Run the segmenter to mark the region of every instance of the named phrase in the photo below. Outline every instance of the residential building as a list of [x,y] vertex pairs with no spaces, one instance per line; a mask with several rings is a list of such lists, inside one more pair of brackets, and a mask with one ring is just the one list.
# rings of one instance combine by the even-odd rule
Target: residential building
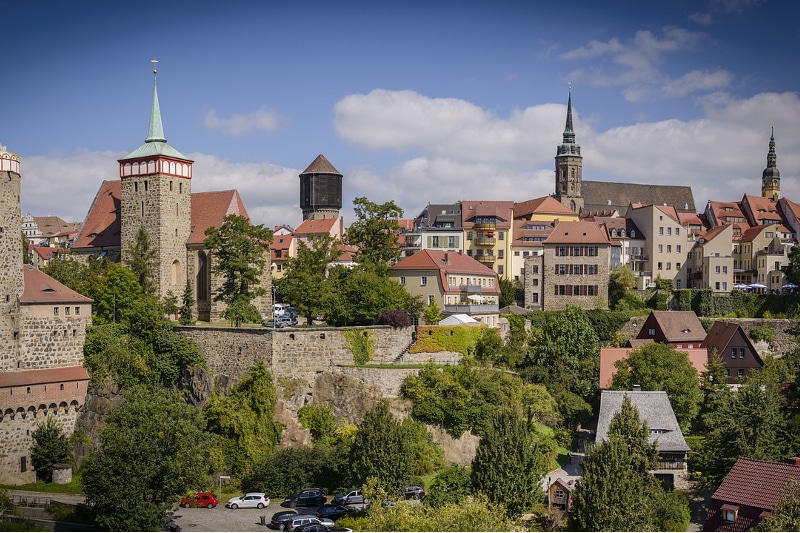
[[622,391],[602,390],[595,441],[600,442],[607,439],[610,423],[614,416],[621,410],[623,399],[627,396],[638,410],[641,421],[646,422],[650,433],[648,440],[656,443],[658,452],[657,467],[652,473],[663,482],[679,489],[688,488],[688,481],[686,460],[690,449],[685,440],[665,391]]
[[577,306],[585,309],[608,308],[608,293],[610,242],[605,232],[594,222],[581,221],[577,222],[558,222],[544,242],[542,255],[528,257],[525,261],[524,289],[525,293],[525,307],[529,309],[550,310],[561,310],[568,306]]
[[52,242],[56,236],[73,233],[76,233],[80,228],[81,223],[71,222],[67,222],[57,216],[32,216],[29,212],[22,217],[22,231],[29,243],[38,246],[51,246],[57,243]]
[[754,226],[744,231],[738,245],[735,249],[735,265],[740,267],[736,269],[737,277],[736,284],[755,284],[764,285],[763,290],[777,291],[788,282],[782,269],[789,264],[788,254],[794,243],[790,230],[782,224],[766,224]]
[[647,239],[644,253],[649,259],[648,263],[643,262],[639,264],[639,268],[649,264],[649,268],[635,271],[638,275],[637,288],[642,289],[649,287],[659,278],[673,281],[673,287],[677,289],[686,288],[686,260],[688,248],[686,229],[682,226],[676,208],[672,206],[631,204],[627,216],[643,232]]
[[706,337],[706,333],[696,314],[692,311],[652,311],[644,323],[636,338],[642,340],[648,340],[665,344],[677,349],[690,349],[699,348]]
[[447,204],[429,204],[413,219],[413,227],[401,234],[401,248],[405,257],[412,255],[418,251],[424,249],[442,250],[451,252],[464,251],[465,237],[462,227],[461,203]]
[[759,371],[763,368],[764,363],[752,343],[739,324],[725,321],[715,321],[701,345],[708,351],[709,357],[714,351],[720,356],[727,370],[729,384],[738,384],[743,377],[755,371]]
[[[641,345],[636,347],[616,348],[601,348],[600,359],[600,370],[599,389],[610,389],[613,378],[617,371],[616,362],[623,359],[627,359],[632,351],[643,346]],[[698,378],[706,371],[706,367],[708,360],[708,351],[704,348],[699,347],[693,348],[682,348],[676,350],[686,353],[690,362],[698,373]]]
[[427,306],[435,302],[445,315],[458,314],[466,314],[494,328],[498,325],[500,291],[497,273],[481,263],[461,252],[449,252],[438,250],[422,250],[411,256],[403,259],[389,269],[389,276],[399,282],[413,296],[421,296]]
[[632,220],[622,217],[611,217],[593,216],[593,220],[604,228],[611,244],[610,253],[610,264],[611,268],[626,266],[634,272],[646,269],[647,257],[644,252],[646,245],[645,237]]
[[740,456],[711,497],[702,531],[750,531],[772,512],[776,505],[791,489],[790,481],[800,482],[800,459],[796,458],[784,463],[757,460]]
[[541,254],[543,241],[548,237],[555,223],[562,221],[579,221],[578,215],[550,196],[546,196],[516,203],[513,208],[512,249],[510,272],[509,278],[520,282],[524,277],[524,261],[528,256]]
[[721,226],[717,226],[707,231],[696,240],[688,253],[687,266],[687,287],[696,289],[709,288],[716,292],[730,292],[734,287],[735,260],[732,251],[734,247],[733,240],[733,225],[726,224]]
[[271,261],[270,266],[273,279],[280,279],[283,275],[284,266],[287,259],[296,256],[296,241],[293,236],[294,228],[286,225],[281,225],[274,228],[272,242],[270,246]]
[[512,223],[514,202],[508,201],[462,201],[462,225],[464,236],[464,250],[467,255],[475,259],[504,277],[508,277],[508,268],[511,263]]

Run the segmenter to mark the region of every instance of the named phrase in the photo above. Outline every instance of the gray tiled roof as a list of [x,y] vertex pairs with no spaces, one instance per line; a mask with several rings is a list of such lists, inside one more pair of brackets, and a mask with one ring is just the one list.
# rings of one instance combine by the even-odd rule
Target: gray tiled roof
[[623,183],[592,181],[582,181],[581,191],[584,198],[584,211],[590,211],[594,212],[615,209],[622,215],[626,214],[629,204],[634,203],[674,206],[678,211],[696,213],[692,189],[688,186],[662,185],[654,185],[631,183]]
[[[659,452],[686,452],[690,451],[675,417],[674,413],[666,393],[662,391],[623,391],[603,390],[601,394],[601,400],[595,441],[599,442],[607,438],[609,425],[614,415],[620,411],[624,396],[630,397],[632,403],[638,410],[641,421],[646,421],[651,433],[648,441],[653,442],[657,440]],[[656,430],[660,433],[652,433]]]

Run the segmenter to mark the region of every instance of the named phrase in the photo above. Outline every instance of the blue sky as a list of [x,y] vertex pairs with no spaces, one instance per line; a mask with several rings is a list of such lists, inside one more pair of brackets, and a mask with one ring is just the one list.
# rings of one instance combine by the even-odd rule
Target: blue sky
[[709,199],[729,201],[760,192],[760,176],[765,165],[771,127],[774,123],[783,194],[800,202],[800,71],[795,63],[800,49],[800,29],[793,0],[690,0],[536,2],[470,1],[393,2],[369,1],[262,1],[129,3],[88,0],[78,3],[43,0],[4,6],[5,80],[0,96],[0,142],[23,158],[22,211],[82,221],[103,179],[118,179],[117,160],[139,146],[146,137],[152,93],[152,58],[158,58],[158,88],[165,133],[170,144],[195,161],[193,191],[238,188],[254,222],[269,225],[300,223],[298,174],[321,152],[344,176],[344,223],[352,222],[352,199],[363,195],[376,202],[395,201],[411,219],[427,204],[470,199],[525,200],[553,193],[553,158],[563,132],[568,85],[571,81],[577,140],[584,156],[584,179],[692,186],[698,211]]

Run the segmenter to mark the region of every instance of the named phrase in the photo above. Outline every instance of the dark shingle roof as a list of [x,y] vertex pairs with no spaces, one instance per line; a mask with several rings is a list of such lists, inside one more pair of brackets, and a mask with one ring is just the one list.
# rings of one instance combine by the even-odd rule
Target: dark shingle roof
[[654,185],[631,183],[623,183],[592,181],[582,181],[582,192],[584,199],[584,211],[602,211],[612,209],[618,209],[621,215],[627,212],[628,206],[632,203],[675,206],[678,211],[687,212],[695,212],[695,205],[691,187],[687,186],[663,185]]
[[[620,410],[625,396],[630,397],[632,403],[638,410],[641,421],[646,421],[651,432],[649,442],[658,441],[658,452],[687,452],[691,450],[686,442],[676,419],[667,394],[663,391],[619,391],[603,390],[601,394],[601,400],[595,441],[599,442],[607,438],[609,426],[612,419]],[[651,433],[654,431],[660,431],[660,433]]]
[[335,169],[331,163],[320,153],[315,160],[304,170],[302,174],[331,174],[342,175],[339,171]]
[[800,481],[800,467],[793,464],[757,460],[744,457],[740,457],[725,477],[711,499],[737,504],[771,510],[784,494],[785,486],[789,479],[794,479]]

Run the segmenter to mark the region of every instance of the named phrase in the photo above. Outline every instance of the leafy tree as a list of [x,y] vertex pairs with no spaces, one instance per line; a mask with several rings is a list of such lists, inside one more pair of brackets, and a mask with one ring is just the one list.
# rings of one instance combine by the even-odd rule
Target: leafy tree
[[395,328],[405,328],[411,326],[411,321],[407,313],[401,310],[388,310],[381,313],[375,320],[376,325],[389,325]]
[[461,466],[451,466],[439,471],[431,484],[430,489],[426,495],[425,504],[435,508],[440,507],[446,504],[456,504],[466,496],[472,494],[471,469]]
[[60,423],[53,416],[49,416],[39,424],[36,430],[31,434],[33,441],[31,452],[31,459],[32,465],[37,472],[37,476],[47,482],[52,482],[53,465],[66,462],[70,459],[71,451],[69,440],[62,430]]
[[328,454],[324,448],[310,447],[289,447],[266,454],[256,460],[252,468],[242,478],[242,490],[261,492],[274,495],[289,495],[310,486],[320,486],[325,487],[325,483],[319,483],[326,477],[325,473],[328,463]]
[[226,301],[230,303],[243,299],[249,302],[254,298],[265,294],[265,290],[261,285],[261,278],[266,262],[267,253],[272,237],[272,231],[262,225],[252,225],[246,217],[238,215],[226,215],[221,226],[206,229],[205,244],[216,260],[212,268],[215,273],[222,276],[223,281],[218,292],[214,297],[215,301]]
[[545,314],[542,326],[531,334],[526,356],[526,365],[533,367],[528,373],[532,381],[552,385],[558,384],[567,390],[585,398],[591,398],[596,395],[599,378],[599,364],[600,344],[596,333],[583,310],[575,307],[569,307],[563,311]]
[[630,352],[627,358],[619,360],[615,364],[617,370],[612,380],[612,389],[621,390],[631,390],[634,384],[640,385],[642,390],[665,391],[669,398],[676,417],[683,431],[688,431],[691,423],[698,414],[700,404],[703,398],[697,371],[689,360],[688,354],[661,343],[651,343]]
[[297,308],[300,315],[305,317],[310,325],[315,316],[323,313],[323,298],[330,288],[326,275],[328,267],[339,255],[338,242],[330,235],[311,235],[307,243],[302,240],[298,241],[298,249],[295,257],[287,258],[284,264],[283,275],[279,280],[273,280],[284,300],[291,302]]
[[209,458],[210,439],[204,431],[205,422],[200,411],[182,402],[177,395],[160,388],[150,389],[138,388],[126,391],[124,404],[110,413],[100,435],[101,447],[90,454],[82,466],[82,483],[87,502],[96,511],[96,524],[101,528],[118,531],[156,531],[162,528],[166,511],[188,490],[210,486],[211,480],[209,474],[213,466]]
[[514,282],[505,277],[499,277],[498,282],[500,290],[499,307],[504,307],[514,305],[516,304],[515,296],[516,292],[516,287]]
[[177,296],[172,293],[172,291],[167,291],[167,295],[162,298],[161,303],[162,308],[165,314],[170,317],[170,319],[174,318],[177,313],[179,312],[179,308],[177,304]]
[[324,405],[306,404],[297,411],[298,419],[303,426],[311,431],[312,437],[315,443],[329,444],[336,438],[335,434],[338,427],[335,416],[333,412],[333,407],[329,404]]
[[344,241],[348,244],[356,248],[355,262],[375,270],[384,275],[389,267],[400,258],[399,237],[401,230],[397,220],[403,216],[403,210],[392,201],[380,204],[369,201],[366,197],[354,198],[353,203],[356,219],[346,231]]
[[634,272],[626,265],[618,267],[612,267],[609,279],[608,289],[609,297],[609,304],[612,309],[616,309],[618,304],[630,290],[634,288],[636,283],[636,278]]
[[434,300],[426,307],[425,307],[423,316],[426,323],[434,325],[442,320],[441,310],[436,301]]
[[219,437],[220,444],[224,458],[232,473],[236,474],[246,471],[257,458],[272,451],[280,439],[281,427],[274,419],[277,396],[272,376],[262,361],[258,360],[254,366],[249,369],[245,377],[236,384],[225,399],[214,394],[205,405],[204,412],[208,420],[208,430]]
[[754,531],[800,531],[800,482],[792,479],[788,483],[784,495],[777,503],[770,514],[753,528]]
[[195,303],[192,292],[192,288],[190,282],[187,280],[184,290],[182,300],[182,304],[179,310],[179,324],[184,325],[190,325],[194,323],[192,309]]
[[752,327],[749,334],[750,338],[756,342],[763,341],[770,343],[774,341],[775,337],[774,332],[772,328],[765,324],[760,324]]
[[85,263],[77,261],[70,256],[66,256],[50,262],[41,270],[71,289],[96,301],[99,299],[100,288],[104,283],[111,264],[107,258],[99,258],[91,255]]
[[22,240],[21,239],[23,264],[32,264],[32,259],[29,251],[30,243],[23,231],[21,234]]
[[547,443],[543,442],[543,437],[533,432],[531,426],[512,411],[504,411],[493,417],[486,433],[481,440],[472,464],[471,480],[474,492],[484,492],[492,502],[504,504],[512,516],[531,510],[544,496],[541,485],[541,480],[547,470],[547,466],[555,454],[555,446],[553,442]]
[[418,476],[428,475],[440,469],[444,464],[444,452],[440,445],[434,442],[431,433],[429,433],[425,424],[410,417],[406,417],[401,424],[401,429],[410,448],[413,463],[412,474]]
[[232,325],[239,326],[242,322],[249,323],[257,323],[261,321],[261,315],[257,309],[246,296],[240,295],[231,301],[223,313],[222,316],[230,321]]
[[98,288],[94,309],[93,323],[100,324],[117,322],[122,314],[140,298],[142,291],[134,274],[124,266],[116,264],[109,267],[104,281]]
[[482,333],[478,339],[475,348],[475,355],[478,360],[489,362],[497,362],[501,360],[505,352],[505,346],[502,339],[496,329],[492,328],[486,328]]
[[402,310],[411,316],[418,316],[421,306],[419,298],[413,298],[399,282],[371,270],[352,270],[339,267],[331,273],[328,292],[324,297],[326,322],[331,326],[372,325],[382,312],[392,310]]
[[710,355],[701,376],[700,387],[703,395],[703,399],[700,405],[700,411],[693,424],[693,433],[699,435],[703,435],[710,429],[706,424],[707,418],[719,408],[719,403],[726,395],[728,391],[727,381],[728,373],[723,361],[715,348]]
[[788,281],[795,284],[800,285],[800,246],[795,245],[789,250],[788,257],[788,264],[782,269],[786,276]]
[[648,471],[655,466],[656,449],[654,444],[648,443],[648,429],[646,423],[641,423],[637,409],[632,405],[629,398],[625,397],[620,411],[611,421],[607,439],[589,448],[582,463],[583,477],[577,482],[573,497],[573,504],[569,514],[569,529],[580,531],[644,531],[657,530],[658,519],[652,504],[664,493],[659,483]]
[[405,486],[411,478],[414,465],[414,457],[400,422],[390,413],[386,402],[381,402],[373,409],[367,412],[359,427],[350,452],[351,477],[355,484],[362,485],[370,477],[376,478],[381,488],[389,494],[398,494]]
[[143,225],[137,231],[133,246],[129,252],[124,264],[135,276],[144,295],[151,295],[155,293],[156,287],[154,281],[154,274],[157,267],[157,249],[153,247],[150,236]]

